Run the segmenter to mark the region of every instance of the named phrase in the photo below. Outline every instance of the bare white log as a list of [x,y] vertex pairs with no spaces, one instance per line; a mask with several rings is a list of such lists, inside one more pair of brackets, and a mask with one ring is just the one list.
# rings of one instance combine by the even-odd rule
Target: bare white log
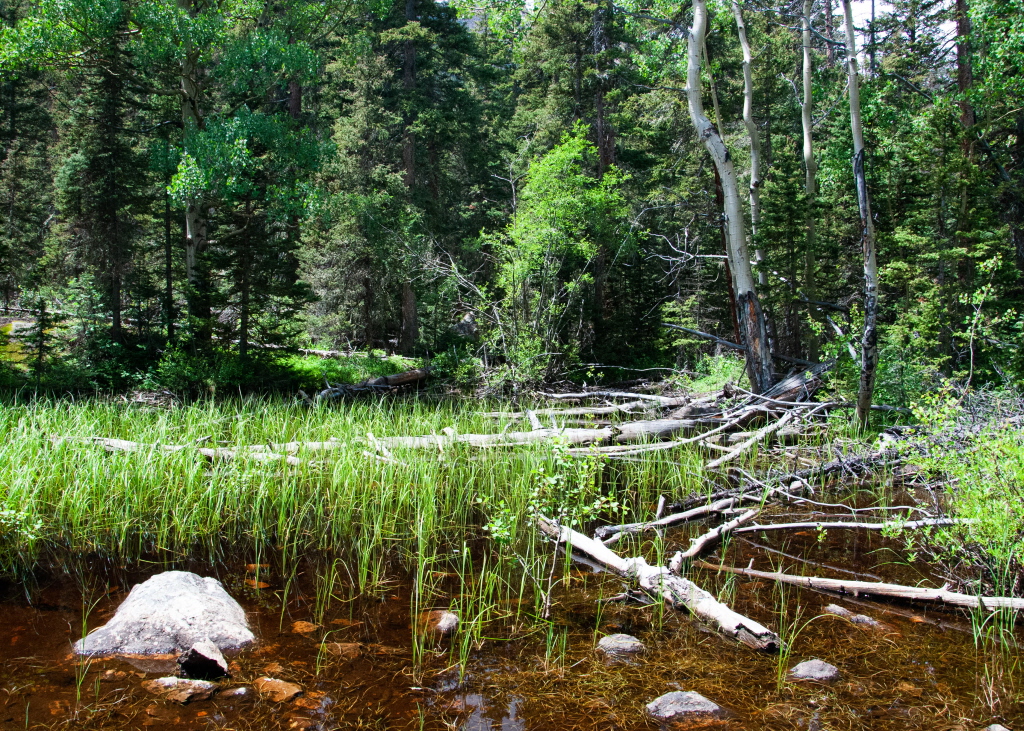
[[783,641],[774,632],[754,621],[737,613],[717,600],[708,592],[689,580],[673,574],[664,566],[651,566],[641,557],[623,558],[602,544],[568,527],[562,526],[542,516],[537,516],[537,527],[543,534],[568,546],[573,551],[582,554],[588,559],[622,576],[636,581],[642,591],[652,598],[663,601],[673,608],[684,608],[700,619],[714,626],[725,635],[735,639],[752,648],[770,652],[779,651]]
[[705,41],[707,22],[707,9],[705,0],[693,0],[694,18],[688,37],[687,93],[689,112],[697,134],[712,158],[720,177],[723,191],[727,252],[737,308],[737,313],[742,339],[740,344],[745,347],[748,375],[755,391],[763,392],[769,389],[773,382],[772,361],[764,316],[755,288],[737,179],[731,156],[719,132],[705,114],[701,94],[700,69],[701,51]]
[[688,397],[672,397],[650,394],[643,394],[631,392],[607,391],[592,391],[585,392],[561,394],[541,393],[540,395],[553,400],[571,400],[601,397],[606,398],[623,398],[627,399],[651,401],[667,407],[684,405],[692,400]]
[[[646,405],[644,401],[637,400],[625,403],[607,406],[587,407],[577,407],[561,409],[536,409],[531,412],[538,415],[559,417],[593,415],[607,415],[619,413],[626,413]],[[502,419],[518,419],[527,418],[527,412],[499,412],[483,412],[479,415],[489,418]]]
[[789,411],[776,421],[770,423],[756,432],[749,438],[736,447],[720,457],[713,460],[706,465],[706,469],[711,470],[716,469],[722,465],[735,459],[744,453],[754,445],[760,442],[768,435],[780,429],[792,420],[796,416],[796,412]]
[[868,530],[873,531],[896,530],[914,530],[927,527],[946,527],[954,525],[970,523],[972,521],[952,518],[938,518],[910,521],[901,521],[897,520],[873,523],[865,522],[837,521],[802,522],[767,524],[761,524],[740,528],[735,531],[736,534],[773,531],[802,530]]
[[979,608],[985,610],[1008,609],[1019,610],[1024,609],[1024,598],[978,596],[948,591],[944,588],[915,587],[878,582],[868,582],[794,575],[775,572],[768,572],[697,562],[695,564],[707,569],[771,580],[812,589],[828,591],[856,596],[869,596],[898,598],[916,601],[931,602],[971,609]]
[[750,521],[759,514],[760,509],[751,509],[736,518],[721,525],[691,540],[691,545],[686,551],[677,553],[669,566],[678,572],[683,562],[697,556],[708,547],[716,543],[741,525]]
[[[98,437],[90,437],[83,440],[100,446],[110,452],[136,452],[157,450],[171,453],[190,450],[212,461],[231,461],[241,458],[264,462],[283,461],[291,465],[300,465],[302,461],[288,454],[280,454],[263,445],[246,446],[235,448],[206,448],[195,445],[167,445],[144,443],[126,440]],[[65,437],[54,441],[67,441]]]
[[639,533],[650,530],[658,530],[687,522],[725,511],[746,500],[758,499],[758,496],[745,495],[719,500],[708,505],[701,506],[682,512],[655,519],[655,521],[598,527],[595,531],[595,538],[602,541],[609,546],[623,535]]

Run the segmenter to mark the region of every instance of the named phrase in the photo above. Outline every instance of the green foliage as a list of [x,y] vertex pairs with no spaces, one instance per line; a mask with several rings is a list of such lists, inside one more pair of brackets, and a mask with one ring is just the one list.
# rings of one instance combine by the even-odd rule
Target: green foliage
[[970,392],[948,384],[943,388],[927,395],[914,405],[914,413],[921,423],[936,434],[934,446],[923,458],[914,457],[924,468],[950,484],[948,513],[964,523],[948,528],[936,529],[925,540],[938,559],[952,566],[959,566],[959,578],[973,585],[975,591],[1003,595],[1019,595],[1022,589],[1022,567],[1024,563],[1024,430],[1005,424],[1006,413],[1016,413],[1021,398],[1013,392]]
[[591,173],[595,151],[582,126],[577,126],[562,142],[531,165],[522,191],[520,204],[506,237],[499,238],[494,244],[499,264],[495,285],[502,295],[496,306],[495,322],[500,323],[490,337],[495,347],[504,353],[512,381],[535,384],[555,375],[575,362],[592,337],[592,316],[595,262],[600,255],[614,257],[628,233],[625,229],[626,203],[621,190],[625,177],[612,167],[600,179]]
[[450,381],[457,387],[464,390],[471,390],[478,386],[484,378],[484,369],[482,361],[473,355],[470,350],[466,348],[458,349],[454,347],[436,355],[431,359],[430,364],[433,369],[432,376]]
[[525,495],[525,500],[517,500],[516,504],[504,498],[489,500],[479,496],[477,500],[491,520],[483,528],[498,544],[512,544],[520,535],[519,526],[541,516],[554,520],[560,525],[577,528],[599,517],[614,516],[623,512],[623,507],[612,497],[602,494],[600,487],[600,462],[595,457],[577,457],[567,453],[567,446],[556,442],[552,448],[549,462],[535,468],[531,475],[531,487]]
[[[527,8],[520,0],[444,3],[205,0],[10,0],[0,19],[0,302],[26,309],[37,291],[71,315],[47,379],[90,388],[129,388],[153,375],[203,391],[203,383],[286,383],[281,364],[256,351],[310,339],[329,346],[396,349],[422,355],[458,352],[451,377],[467,386],[477,378],[475,358],[489,365],[483,381],[497,389],[626,368],[692,367],[716,349],[714,343],[664,330],[665,321],[732,338],[732,316],[721,245],[721,209],[710,164],[688,118],[681,35],[688,13],[671,3],[553,0]],[[970,378],[974,385],[1024,382],[1024,215],[1021,83],[1015,73],[1023,37],[1018,0],[969,2],[972,30],[951,62],[942,8],[898,2],[876,18],[875,72],[863,74],[862,99],[881,273],[878,399],[902,406],[946,377]],[[765,254],[758,286],[777,354],[799,359],[838,358],[830,377],[836,394],[846,399],[857,384],[857,365],[846,350],[859,339],[862,268],[843,67],[818,13],[812,51],[818,194],[806,200],[801,146],[799,49],[790,18],[776,9],[750,7],[745,18],[753,48],[754,114],[763,135],[762,217],[752,246]],[[744,186],[749,168],[738,42],[731,5],[711,2],[703,83],[717,98],[717,122]],[[969,88],[959,89],[949,64],[970,62]],[[817,236],[808,245],[806,215],[814,215]],[[468,312],[480,332],[463,332]],[[222,365],[237,350],[238,366]]]

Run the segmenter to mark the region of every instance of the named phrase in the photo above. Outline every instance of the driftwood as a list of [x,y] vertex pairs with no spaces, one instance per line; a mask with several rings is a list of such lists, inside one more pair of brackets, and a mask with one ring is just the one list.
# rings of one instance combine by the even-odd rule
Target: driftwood
[[889,521],[873,523],[863,522],[830,521],[763,524],[743,527],[736,530],[737,534],[784,530],[864,530],[883,531],[887,529],[894,530],[910,530],[928,527],[941,527],[967,523],[971,521],[951,518],[935,518],[910,521]]
[[669,397],[658,395],[644,394],[632,392],[608,391],[590,391],[588,392],[557,394],[549,393],[540,393],[546,398],[557,400],[576,400],[599,397],[650,401],[666,407],[685,405],[690,401],[689,397]]
[[737,458],[748,450],[755,444],[759,443],[768,435],[780,429],[792,420],[797,414],[793,411],[789,411],[777,420],[767,425],[753,434],[752,436],[742,443],[722,456],[712,461],[705,466],[710,470],[716,469],[722,465]]
[[356,384],[343,384],[329,387],[319,392],[315,397],[315,401],[322,401],[369,393],[386,393],[401,387],[419,383],[427,378],[433,369],[429,367],[407,371],[389,376],[384,376],[368,379]]
[[[634,409],[647,405],[644,401],[636,400],[625,403],[607,406],[589,407],[576,407],[561,409],[536,409],[531,412],[537,415],[552,416],[558,417],[563,416],[604,415],[619,413],[628,413]],[[482,412],[481,416],[498,419],[519,419],[526,418],[530,410],[519,412]]]
[[748,522],[758,515],[760,509],[753,509],[747,511],[733,520],[720,525],[713,529],[691,540],[691,545],[685,552],[677,552],[669,565],[677,574],[684,562],[697,556],[710,546],[718,542],[725,536],[736,529],[744,523]]
[[916,601],[938,603],[963,608],[989,610],[1005,609],[1024,610],[1024,598],[1002,597],[984,597],[948,591],[944,588],[915,587],[879,582],[868,582],[793,575],[779,572],[768,572],[710,564],[703,562],[694,562],[699,566],[706,569],[748,576],[790,584],[807,588],[857,596],[867,596],[896,598]]
[[[196,445],[167,445],[143,443],[126,440],[98,437],[88,437],[80,440],[98,445],[110,452],[136,452],[156,450],[172,453],[191,450],[212,461],[231,461],[242,457],[255,461],[267,462],[282,461],[291,465],[300,465],[302,461],[288,454],[280,454],[263,445],[246,446],[237,448],[207,448]],[[68,438],[55,438],[54,443],[68,441]]]
[[743,500],[757,499],[755,496],[742,496],[726,498],[707,505],[697,507],[687,511],[655,519],[651,522],[624,524],[612,526],[603,526],[595,529],[595,539],[600,540],[609,546],[624,535],[638,533],[650,530],[657,530],[702,518],[712,514],[720,513],[733,507]]
[[545,535],[567,546],[587,559],[619,575],[636,581],[643,592],[651,598],[665,602],[673,608],[684,608],[700,619],[713,625],[724,634],[758,650],[772,652],[780,650],[782,642],[778,635],[756,622],[737,613],[715,599],[711,594],[689,580],[671,573],[665,566],[649,566],[642,557],[623,558],[601,543],[565,526],[561,526],[542,516],[537,516],[537,527]]

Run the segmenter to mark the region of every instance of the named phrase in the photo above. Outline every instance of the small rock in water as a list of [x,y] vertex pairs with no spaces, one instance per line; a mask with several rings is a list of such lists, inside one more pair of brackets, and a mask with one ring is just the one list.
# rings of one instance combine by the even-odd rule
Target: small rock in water
[[224,589],[217,579],[201,577],[191,572],[169,571],[156,575],[134,587],[109,622],[75,643],[74,652],[80,655],[94,656],[179,654],[191,648],[196,643],[207,639],[222,650],[239,649],[253,642],[255,638],[249,627],[244,610]]
[[223,655],[217,646],[208,640],[195,643],[194,645],[177,659],[181,677],[211,680],[229,675],[228,665]]
[[309,634],[315,632],[320,626],[307,621],[295,621],[292,626],[292,632],[299,634]]
[[447,635],[455,631],[459,624],[460,620],[457,614],[448,610],[431,610],[420,615],[420,625],[424,632],[440,635]]
[[244,686],[236,686],[238,687],[229,688],[218,693],[218,698],[224,697],[225,698],[243,698],[249,696],[252,692],[251,688]]
[[209,699],[217,686],[213,682],[172,677],[165,677],[142,683],[142,687],[149,692],[160,696],[166,699],[184,704],[190,701]]
[[892,631],[892,628],[886,624],[866,615],[855,613],[841,606],[834,604],[829,604],[825,609],[826,613],[842,617],[848,619],[851,623],[867,627],[881,631]]
[[984,731],[1011,731],[1006,726],[996,723],[985,728]]
[[286,702],[292,700],[303,692],[303,688],[299,685],[285,681],[268,677],[262,677],[255,680],[253,684],[257,692],[261,695],[266,697],[273,702]]
[[353,660],[359,657],[361,653],[361,647],[359,643],[349,642],[347,643],[335,642],[324,644],[325,651],[331,655],[345,661]]
[[818,659],[814,659],[802,662],[792,668],[789,672],[789,678],[792,680],[804,680],[825,683],[829,683],[839,679],[840,673],[837,667]]
[[598,643],[597,649],[606,656],[608,660],[627,659],[645,651],[645,647],[639,639],[630,635],[629,634],[614,634],[603,637]]
[[690,691],[675,691],[663,695],[646,705],[647,713],[657,720],[665,722],[682,722],[721,718],[727,714],[723,708],[698,693]]

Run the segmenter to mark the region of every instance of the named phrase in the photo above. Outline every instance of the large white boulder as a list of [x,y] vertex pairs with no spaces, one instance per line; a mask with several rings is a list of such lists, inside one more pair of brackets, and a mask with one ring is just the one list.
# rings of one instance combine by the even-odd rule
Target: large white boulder
[[253,642],[255,638],[249,627],[244,610],[225,590],[218,580],[189,572],[169,571],[157,575],[134,587],[109,622],[75,643],[74,652],[79,655],[96,656],[129,655],[178,655],[189,650],[197,643],[208,641],[222,651],[239,649]]

